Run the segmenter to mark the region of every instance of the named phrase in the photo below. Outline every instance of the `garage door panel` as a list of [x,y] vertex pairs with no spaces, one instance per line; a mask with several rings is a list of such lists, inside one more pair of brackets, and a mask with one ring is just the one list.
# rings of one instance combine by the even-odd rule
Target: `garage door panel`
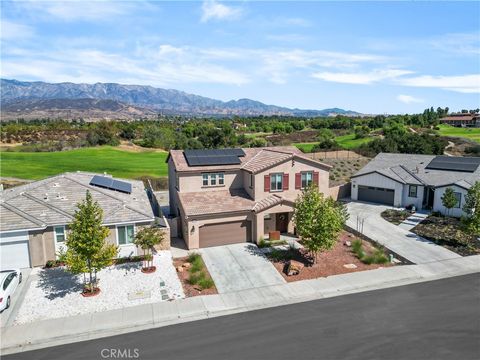
[[358,200],[368,202],[379,203],[389,205],[394,205],[395,190],[393,189],[382,188],[374,187],[363,186],[359,186],[358,191]]
[[199,244],[201,248],[246,242],[247,241],[251,241],[251,221],[243,221],[211,224],[209,224],[200,227],[199,234],[200,239]]
[[0,246],[0,266],[2,270],[5,270],[19,268],[25,268],[30,267],[30,258],[29,253],[28,240],[18,240],[14,241],[1,242]]

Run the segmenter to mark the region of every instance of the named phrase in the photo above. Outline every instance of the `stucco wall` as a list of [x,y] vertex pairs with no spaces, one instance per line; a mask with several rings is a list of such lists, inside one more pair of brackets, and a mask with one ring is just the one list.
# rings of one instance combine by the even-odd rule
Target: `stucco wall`
[[[241,169],[236,171],[207,171],[196,173],[179,173],[179,180],[180,192],[184,193],[189,192],[216,191],[223,191],[231,189],[239,189],[243,187],[243,178],[241,173]],[[202,177],[202,173],[224,173],[224,185],[208,186],[203,186]],[[218,182],[218,176],[217,178],[217,184]]]
[[395,190],[394,202],[394,206],[399,207],[403,206],[402,199],[403,201],[403,184],[402,184],[380,174],[376,173],[372,173],[366,175],[353,178],[352,181],[351,196],[352,200],[358,200],[358,186],[369,186],[373,187],[386,188]]
[[[295,161],[288,161],[266,170],[255,175],[255,200],[258,201],[274,193],[276,193],[289,200],[294,201],[300,193],[301,189],[295,189],[295,174],[304,171],[319,171],[319,191],[327,195],[329,194],[329,172],[323,169],[315,167],[311,164],[295,158]],[[264,176],[273,173],[289,173],[289,185],[288,190],[277,192],[264,192]]]
[[43,230],[37,231],[29,231],[29,247],[31,262],[32,267],[40,266],[44,266],[48,260],[55,260],[56,258],[55,244],[54,240],[53,227],[48,227],[44,232]]
[[[460,217],[465,214],[462,209],[465,203],[465,195],[467,194],[467,190],[462,188],[455,185],[450,186],[454,191],[462,194],[460,204],[460,208],[454,208],[449,210],[448,216]],[[436,188],[434,194],[434,198],[433,211],[437,211],[443,213],[441,214],[446,214],[447,209],[443,206],[442,199],[441,199],[444,193],[448,187],[443,187],[441,188]]]
[[177,202],[178,200],[176,186],[176,173],[172,158],[170,157],[169,161],[168,162],[168,174],[169,194],[169,198],[170,214],[173,215],[178,215],[177,210],[178,206]]

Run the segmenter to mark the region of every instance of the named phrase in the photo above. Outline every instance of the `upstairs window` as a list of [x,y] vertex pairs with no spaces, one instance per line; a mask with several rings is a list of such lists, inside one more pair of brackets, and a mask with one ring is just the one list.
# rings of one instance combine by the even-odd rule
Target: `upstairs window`
[[282,173],[279,173],[275,174],[271,174],[270,177],[270,191],[282,191],[283,189],[283,175]]
[[417,198],[417,186],[415,185],[410,185],[409,188],[409,197],[413,198]]
[[224,173],[203,173],[202,176],[202,186],[222,186],[225,184]]
[[304,189],[311,185],[313,182],[313,172],[302,172],[301,175],[301,188]]

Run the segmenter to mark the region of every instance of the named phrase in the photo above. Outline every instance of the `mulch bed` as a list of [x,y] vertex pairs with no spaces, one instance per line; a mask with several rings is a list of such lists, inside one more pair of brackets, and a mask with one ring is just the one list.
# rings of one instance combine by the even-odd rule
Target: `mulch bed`
[[[188,281],[190,273],[186,268],[181,272],[176,271],[180,280],[186,297],[190,297],[204,295],[209,295],[218,294],[216,287],[214,285],[212,288],[201,290],[195,285],[191,285]],[[188,261],[188,257],[183,257],[185,258],[180,258],[174,259],[173,264],[175,268],[181,266]],[[204,270],[210,278],[210,275],[207,268],[204,266]]]
[[407,211],[403,210],[399,210],[387,209],[381,213],[382,218],[396,225],[398,225],[408,218],[411,214]]
[[469,235],[462,231],[460,220],[456,218],[431,215],[411,230],[414,233],[463,256],[480,254],[480,241],[477,240],[474,235]]
[[[368,265],[361,262],[352,251],[350,247],[344,245],[345,241],[353,242],[356,239],[355,236],[344,230],[340,236],[336,245],[330,250],[319,254],[315,265],[309,262],[309,256],[302,250],[303,257],[299,253],[292,259],[302,262],[305,266],[298,275],[291,276],[287,276],[284,271],[286,261],[272,262],[275,267],[281,274],[287,282],[292,282],[302,280],[312,279],[334,275],[374,269],[393,266],[391,263],[383,264],[374,264]],[[363,239],[363,245],[365,252],[371,252],[374,247],[367,241]],[[345,268],[344,264],[355,264],[357,267],[353,269]]]

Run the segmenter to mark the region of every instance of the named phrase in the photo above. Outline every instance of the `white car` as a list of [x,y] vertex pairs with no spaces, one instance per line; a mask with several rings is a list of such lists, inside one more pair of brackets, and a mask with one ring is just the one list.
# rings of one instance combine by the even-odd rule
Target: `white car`
[[22,274],[20,270],[16,269],[17,270],[5,270],[0,271],[0,312],[10,307],[11,302],[11,298],[14,292],[22,280]]

